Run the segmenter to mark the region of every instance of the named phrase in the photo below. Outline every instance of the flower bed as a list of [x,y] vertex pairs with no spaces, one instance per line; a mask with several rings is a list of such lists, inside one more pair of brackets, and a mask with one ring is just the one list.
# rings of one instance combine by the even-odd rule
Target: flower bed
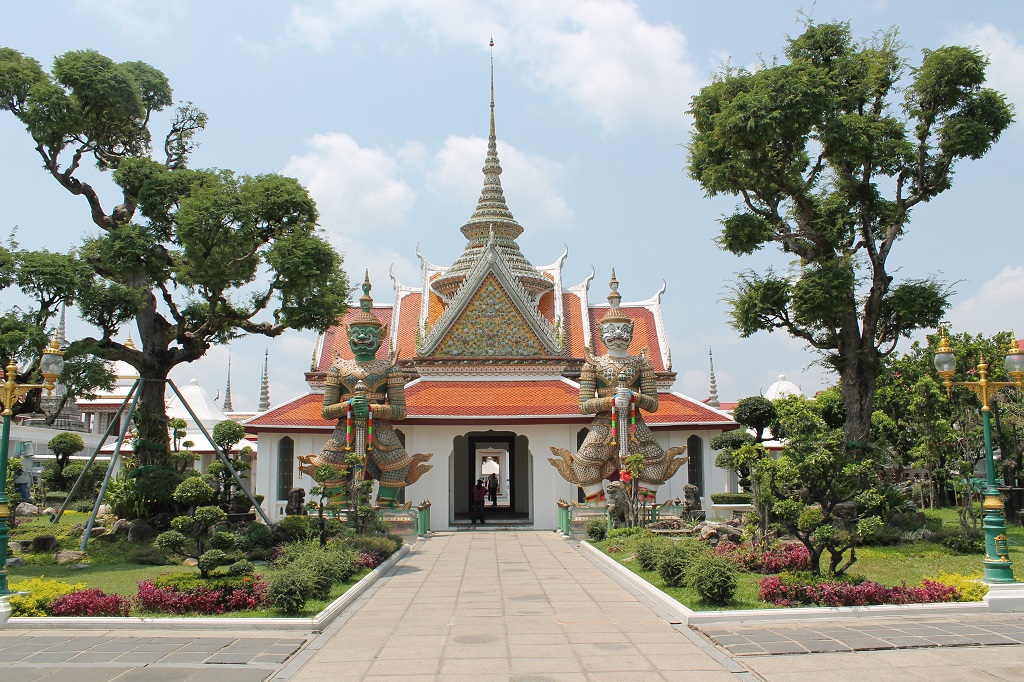
[[190,576],[188,581],[163,579],[140,581],[136,599],[140,607],[149,611],[177,614],[215,615],[233,611],[257,609],[267,604],[268,588],[262,577],[257,575],[238,578],[205,580],[201,581]]
[[759,596],[762,601],[778,606],[816,605],[828,607],[947,602],[959,601],[960,588],[925,578],[920,586],[909,586],[905,584],[889,587],[867,580],[857,583],[838,580],[822,580],[818,578],[784,573],[777,576],[768,576],[761,579]]
[[802,544],[790,543],[783,543],[762,551],[756,549],[749,544],[723,543],[711,548],[711,553],[730,560],[753,572],[764,573],[778,573],[782,571],[807,570],[810,566],[810,557],[806,548]]

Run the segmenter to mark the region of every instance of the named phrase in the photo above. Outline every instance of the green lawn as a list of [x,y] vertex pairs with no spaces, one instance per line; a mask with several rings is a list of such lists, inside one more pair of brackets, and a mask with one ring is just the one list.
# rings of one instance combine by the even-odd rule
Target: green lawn
[[[142,556],[147,561],[158,561],[166,555],[150,545],[133,544],[123,540],[105,543],[93,538],[87,545],[88,565],[78,568],[56,565],[52,553],[36,554],[29,552],[14,555],[25,559],[26,563],[20,567],[8,569],[9,581],[16,583],[18,579],[40,577],[60,580],[74,584],[83,583],[89,588],[100,588],[106,592],[132,596],[136,595],[138,582],[171,572],[198,574],[198,569],[182,565],[169,556],[166,563],[159,565],[140,564],[137,559]],[[74,533],[74,526],[87,523],[88,515],[66,512],[58,524],[50,524],[47,517],[32,518],[11,531],[11,540],[30,540],[35,536],[47,534],[55,536],[61,549],[79,550],[81,538]],[[291,617],[312,618],[345,592],[369,572],[365,569],[359,572],[347,583],[335,585],[328,600],[310,600],[303,610]],[[267,617],[282,617],[283,613],[273,607],[257,610],[233,612],[216,617],[232,618]],[[146,612],[133,609],[131,616],[162,617],[176,617],[171,614]],[[266,567],[258,564],[257,573],[266,573]]]
[[[892,586],[904,582],[909,585],[918,585],[924,577],[940,573],[981,574],[984,554],[957,554],[937,543],[920,541],[892,546],[862,547],[857,549],[857,560],[849,572],[882,584]],[[724,607],[708,605],[701,602],[694,590],[666,587],[657,571],[642,571],[635,561],[632,553],[633,539],[617,538],[592,544],[603,551],[613,545],[621,545],[625,551],[612,553],[608,556],[693,610],[777,608],[758,600],[758,583],[764,575],[740,571],[737,576],[738,587],[733,603]],[[1010,555],[1016,578],[1024,582],[1024,529],[1016,525],[1009,525],[1007,534],[1010,542]],[[956,509],[942,509],[927,513],[939,515],[947,527],[958,528]]]

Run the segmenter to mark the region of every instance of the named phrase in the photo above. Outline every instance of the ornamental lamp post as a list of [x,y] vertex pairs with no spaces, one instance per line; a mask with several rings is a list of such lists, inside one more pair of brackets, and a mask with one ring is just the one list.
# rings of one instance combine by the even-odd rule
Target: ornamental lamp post
[[991,437],[991,416],[990,401],[1000,389],[1007,387],[1024,388],[1024,352],[1019,348],[1015,336],[1007,353],[1004,366],[1013,381],[1007,382],[989,381],[988,376],[988,365],[983,356],[976,368],[980,378],[975,381],[956,382],[952,380],[956,367],[956,359],[943,329],[939,348],[935,351],[934,364],[949,397],[952,386],[965,386],[975,393],[982,404],[983,427],[986,461],[986,484],[982,506],[985,537],[986,555],[984,562],[983,579],[986,583],[995,584],[1015,583],[1008,551],[1004,507],[996,485],[994,458]]
[[13,414],[12,407],[15,401],[33,389],[45,389],[49,395],[55,387],[55,383],[63,368],[63,352],[55,338],[43,351],[39,367],[46,383],[40,384],[20,384],[16,382],[17,367],[13,356],[6,367],[6,379],[0,386],[0,402],[3,406],[2,416],[3,420],[2,431],[0,435],[0,478],[4,483],[0,488],[0,623],[5,618],[6,596],[11,593],[8,588],[8,576],[6,566],[8,548],[9,532],[7,521],[10,515],[10,508],[6,493],[6,481],[11,419]]

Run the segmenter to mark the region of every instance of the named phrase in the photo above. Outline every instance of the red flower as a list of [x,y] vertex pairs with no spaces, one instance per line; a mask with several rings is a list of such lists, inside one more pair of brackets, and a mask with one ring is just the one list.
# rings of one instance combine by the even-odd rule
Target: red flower
[[620,473],[620,481],[624,483],[629,483],[631,479],[631,473],[627,470],[622,470]]

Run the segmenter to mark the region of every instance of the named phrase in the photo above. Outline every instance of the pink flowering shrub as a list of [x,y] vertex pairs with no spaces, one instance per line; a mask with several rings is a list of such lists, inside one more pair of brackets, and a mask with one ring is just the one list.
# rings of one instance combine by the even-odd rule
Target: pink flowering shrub
[[762,601],[779,606],[813,605],[834,607],[841,606],[862,606],[884,604],[907,604],[957,601],[959,596],[957,587],[926,579],[922,580],[922,586],[909,586],[905,584],[889,587],[870,581],[856,583],[833,580],[808,581],[799,577],[785,574],[779,576],[767,576],[759,582],[759,597]]
[[261,575],[241,577],[233,584],[227,584],[223,582],[207,581],[207,585],[181,586],[155,584],[153,580],[140,581],[135,599],[144,610],[176,614],[221,614],[227,612],[260,608],[268,603],[268,587]]
[[784,571],[806,570],[810,568],[810,557],[805,545],[794,543],[783,543],[775,546],[765,551],[761,551],[748,544],[721,543],[711,549],[711,553],[734,562],[753,572],[768,573],[778,573]]
[[131,608],[131,602],[129,598],[116,594],[107,594],[98,588],[94,588],[67,594],[59,597],[50,604],[49,608],[51,616],[109,616],[122,617],[127,616]]
[[372,550],[360,550],[356,552],[355,558],[355,562],[358,567],[373,569],[380,565],[384,560],[379,552]]

